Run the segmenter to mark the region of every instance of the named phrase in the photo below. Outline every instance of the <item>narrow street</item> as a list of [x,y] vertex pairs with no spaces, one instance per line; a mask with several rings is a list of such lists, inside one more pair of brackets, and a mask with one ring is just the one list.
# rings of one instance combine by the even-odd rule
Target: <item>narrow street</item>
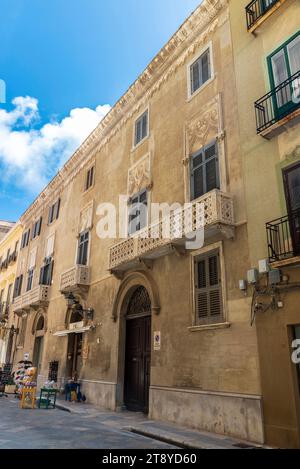
[[0,449],[126,449],[173,449],[173,446],[123,430],[118,428],[118,415],[111,413],[102,419],[90,413],[82,414],[75,414],[57,409],[53,410],[35,409],[20,409],[18,401],[12,397],[7,398],[0,398]]
[[141,413],[129,412],[113,412],[99,409],[89,404],[83,404],[69,403],[63,400],[59,400],[57,409],[20,409],[18,400],[11,396],[0,398],[0,449],[156,449],[236,449],[257,447],[252,443],[217,434],[197,431],[169,423],[151,420]]

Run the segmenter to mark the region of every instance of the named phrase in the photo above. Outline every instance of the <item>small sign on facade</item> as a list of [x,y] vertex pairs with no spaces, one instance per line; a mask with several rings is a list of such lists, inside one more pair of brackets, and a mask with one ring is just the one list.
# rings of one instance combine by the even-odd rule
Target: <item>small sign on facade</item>
[[154,350],[156,351],[160,351],[161,349],[161,333],[160,331],[156,331],[155,333],[154,331]]

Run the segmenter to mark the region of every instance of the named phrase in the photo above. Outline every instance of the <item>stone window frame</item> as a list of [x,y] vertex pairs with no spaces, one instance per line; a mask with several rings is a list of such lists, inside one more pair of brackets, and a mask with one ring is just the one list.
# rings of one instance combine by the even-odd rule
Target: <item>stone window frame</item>
[[[191,289],[190,287],[191,295],[190,299],[191,303],[191,323],[192,325],[188,327],[188,331],[193,332],[202,331],[216,329],[222,329],[230,327],[231,324],[228,319],[227,291],[226,290],[226,272],[225,267],[224,246],[222,241],[219,241],[192,252],[190,256],[190,281]],[[219,253],[220,263],[221,285],[222,298],[223,308],[223,318],[222,322],[207,324],[198,324],[196,319],[195,296],[195,258],[205,255],[209,255],[210,251],[212,253],[218,251]]]
[[[86,167],[84,173],[83,193],[84,195],[90,192],[95,186],[96,167],[96,160],[92,160]],[[93,168],[93,180],[91,185],[87,188],[87,180],[89,171]]]
[[[150,136],[150,105],[148,104],[138,115],[136,119],[135,118],[133,126],[132,145],[132,151],[134,151],[141,146],[144,142],[148,140]],[[148,116],[147,125],[147,135],[141,140],[140,140],[137,144],[135,139],[136,135],[136,125],[138,121],[147,111]]]
[[[193,57],[188,63],[186,68],[187,84],[187,101],[189,102],[209,85],[215,78],[214,58],[213,53],[213,47],[212,40],[211,40],[203,46]],[[191,85],[191,68],[196,61],[207,51],[205,50],[209,50],[210,60],[210,67],[211,75],[209,79],[204,83],[194,92],[192,92]]]

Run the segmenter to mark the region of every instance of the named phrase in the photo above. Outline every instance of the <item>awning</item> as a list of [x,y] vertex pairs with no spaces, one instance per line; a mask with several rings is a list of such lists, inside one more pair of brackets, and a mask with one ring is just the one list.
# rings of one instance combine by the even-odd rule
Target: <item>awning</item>
[[67,336],[67,335],[75,333],[76,334],[87,332],[92,329],[92,326],[87,326],[85,327],[73,329],[68,329],[60,331],[53,333],[54,336],[63,337]]

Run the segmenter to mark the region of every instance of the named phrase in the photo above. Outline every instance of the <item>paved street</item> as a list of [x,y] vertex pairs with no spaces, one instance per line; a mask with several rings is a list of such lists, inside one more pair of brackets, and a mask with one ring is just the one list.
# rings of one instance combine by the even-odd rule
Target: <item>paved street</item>
[[115,424],[117,414],[109,413],[104,423],[96,415],[89,413],[83,413],[75,414],[56,409],[52,410],[36,409],[20,409],[18,400],[10,398],[0,398],[0,449],[103,449],[107,448],[116,449],[166,449],[174,448],[173,446],[120,429]]
[[13,396],[7,397],[0,398],[0,449],[118,449],[169,449],[181,447],[203,449],[237,449],[245,445],[251,447],[251,443],[244,442],[225,436],[192,430],[168,423],[148,420],[142,413],[124,412],[118,413],[102,410],[88,404],[69,403],[65,401],[58,401],[59,409],[52,410],[38,409],[19,409],[19,402]]

